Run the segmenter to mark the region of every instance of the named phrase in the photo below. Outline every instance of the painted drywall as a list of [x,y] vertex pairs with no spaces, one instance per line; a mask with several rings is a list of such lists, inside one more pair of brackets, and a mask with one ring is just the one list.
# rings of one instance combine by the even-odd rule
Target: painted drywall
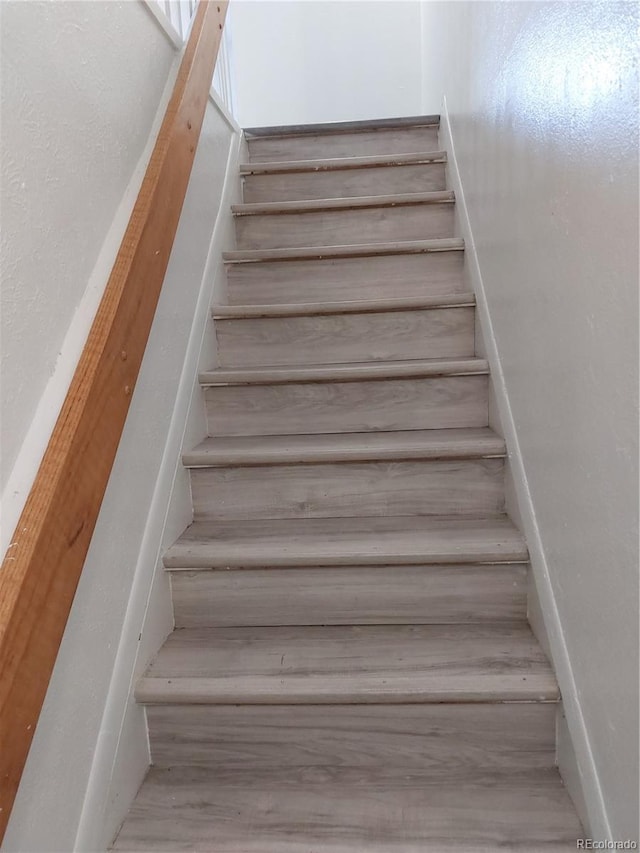
[[[175,45],[143,2],[2,3],[3,188],[3,452],[11,495],[3,505],[3,537],[24,500],[94,315],[134,202],[180,61]],[[231,171],[235,177],[238,129],[212,95],[209,102],[192,177],[170,265],[118,454],[3,846],[3,851],[90,851],[106,849],[149,763],[145,716],[130,699],[132,681],[173,625],[165,573],[157,571],[159,549],[191,519],[187,480],[178,465],[181,441],[216,269],[209,256],[211,237],[221,206],[221,190]],[[191,430],[204,432],[204,414]],[[137,643],[146,613],[148,628]]]
[[420,4],[411,0],[377,0],[373,2],[345,0],[234,0],[227,18],[233,46],[231,55],[236,116],[242,127],[378,118],[416,114],[420,108],[421,82],[418,70],[420,61]]
[[637,5],[630,3],[424,2],[423,7],[423,112],[439,112],[445,97],[453,152],[468,216],[471,277],[479,285],[479,312],[484,311],[498,405],[514,457],[512,463],[542,612],[564,699],[567,728],[573,741],[593,833],[598,838],[638,839],[638,496],[637,488],[638,294],[638,152]]
[[138,168],[177,52],[142,2],[17,2],[6,0],[0,4],[1,45],[1,246],[2,262],[0,370],[0,424],[2,435],[0,474],[3,514],[2,535],[3,553],[34,476],[99,301],[142,174]]
[[[4,842],[6,853],[88,853],[108,847],[149,765],[145,712],[131,700],[135,679],[173,627],[168,581],[160,566],[161,553],[192,519],[188,478],[179,461],[183,438],[189,446],[205,434],[204,412],[197,418],[198,404],[185,437],[185,425],[218,266],[221,240],[228,234],[222,209],[230,223],[229,205],[220,203],[230,174],[237,180],[238,134],[210,98],[179,227],[152,329],[114,466]],[[213,232],[219,234],[211,250]]]

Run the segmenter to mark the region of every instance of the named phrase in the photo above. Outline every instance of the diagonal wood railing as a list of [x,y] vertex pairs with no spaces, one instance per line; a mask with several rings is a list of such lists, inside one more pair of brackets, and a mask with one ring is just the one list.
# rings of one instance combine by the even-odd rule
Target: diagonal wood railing
[[0,841],[3,837],[110,475],[150,331],[179,220],[199,138],[228,3],[201,1],[198,7],[174,87],[134,208],[101,302],[48,446],[0,571]]

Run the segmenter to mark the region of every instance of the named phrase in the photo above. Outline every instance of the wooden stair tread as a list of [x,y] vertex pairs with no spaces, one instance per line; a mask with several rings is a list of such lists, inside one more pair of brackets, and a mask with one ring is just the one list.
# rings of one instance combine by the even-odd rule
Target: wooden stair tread
[[208,438],[183,456],[183,464],[188,467],[308,463],[319,462],[419,459],[454,459],[505,456],[505,441],[489,428],[452,429],[331,434],[258,436],[236,436]]
[[322,134],[328,136],[344,133],[364,132],[392,130],[417,127],[438,127],[440,123],[440,115],[419,116],[366,120],[331,122],[299,125],[270,126],[245,128],[243,132],[247,139],[271,137],[288,137],[316,135]]
[[229,264],[243,263],[272,262],[286,260],[310,260],[355,257],[365,257],[385,255],[417,254],[435,252],[464,251],[464,242],[463,238],[448,237],[423,240],[400,241],[384,243],[338,245],[334,246],[319,246],[288,248],[236,250],[222,253],[224,261]]
[[315,212],[326,212],[344,210],[376,208],[428,204],[451,204],[455,202],[455,197],[453,191],[434,191],[399,194],[356,197],[349,197],[295,201],[269,202],[242,204],[235,204],[231,206],[232,212],[236,217],[241,217],[261,215],[300,214]]
[[454,702],[557,701],[559,691],[550,665],[526,622],[464,625],[403,625],[217,628],[177,629],[171,634],[136,688],[137,701],[150,702],[233,704],[342,703],[357,704]]
[[475,307],[475,295],[471,291],[462,293],[438,294],[432,296],[361,300],[270,304],[238,305],[215,305],[212,309],[212,318],[220,320],[295,317],[394,312],[466,307]]
[[494,563],[527,561],[528,554],[524,539],[506,515],[477,517],[442,516],[408,517],[269,519],[222,522],[194,522],[164,554],[164,563],[167,568],[182,569],[243,567],[247,568],[315,566],[390,565],[433,563]]
[[411,165],[418,165],[434,163],[445,163],[447,159],[447,151],[435,151],[404,154],[391,154],[349,157],[339,157],[319,159],[265,162],[259,163],[242,163],[239,168],[241,175],[262,175],[286,173],[337,171],[356,169]]
[[361,381],[381,379],[475,375],[489,373],[488,363],[485,359],[471,358],[413,359],[406,360],[336,364],[269,366],[237,369],[222,368],[201,372],[199,376],[200,385],[207,386],[250,385],[264,385],[288,383],[336,382]]
[[176,766],[150,769],[112,850],[122,853],[137,851],[171,853],[177,850],[224,853],[433,853],[561,853],[576,849],[576,839],[584,836],[568,795],[555,768],[539,768],[510,771],[469,769],[464,779],[450,777],[445,767],[423,773],[393,768],[354,769],[335,767],[262,771],[240,770],[222,771]]

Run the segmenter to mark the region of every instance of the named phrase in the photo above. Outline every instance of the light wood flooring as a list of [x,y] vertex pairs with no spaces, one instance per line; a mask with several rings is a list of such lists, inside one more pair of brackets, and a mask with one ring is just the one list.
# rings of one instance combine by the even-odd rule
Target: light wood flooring
[[446,153],[439,148],[437,116],[403,120],[247,130],[249,161],[241,166],[245,202],[233,208],[238,243],[225,254],[228,303],[213,306],[219,361],[200,375],[209,436],[182,456],[192,481],[193,522],[163,556],[172,587],[175,629],[135,687],[135,698],[147,708],[152,766],[112,847],[116,851],[231,853],[531,853],[574,850],[583,830],[555,765],[555,720],[560,693],[553,669],[526,621],[528,553],[524,538],[505,512],[505,441],[488,426],[489,363],[475,355],[475,301],[464,272],[464,244],[455,231],[455,199],[446,182]]

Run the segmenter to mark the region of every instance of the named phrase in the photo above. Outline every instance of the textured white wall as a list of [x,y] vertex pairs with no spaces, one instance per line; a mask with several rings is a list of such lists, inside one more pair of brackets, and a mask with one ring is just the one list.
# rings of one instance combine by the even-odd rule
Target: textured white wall
[[[637,3],[424,2],[423,111],[438,112],[446,98],[456,156],[508,401],[521,455],[535,517],[527,521],[534,566],[572,734],[597,835],[607,834],[607,816],[614,839],[638,838],[638,490],[637,466],[638,318],[638,154]],[[561,662],[564,643],[572,672]],[[584,718],[584,739],[576,699]]]
[[420,60],[420,4],[414,0],[321,0],[234,0],[229,15],[232,38],[232,62],[237,119],[242,127],[380,118],[417,114],[420,108],[421,80],[418,71]]
[[[34,475],[70,378],[65,359],[69,348],[74,351],[69,363],[76,363],[104,286],[118,241],[103,249],[147,142],[176,52],[143,3],[100,0],[93,2],[17,2],[6,0],[0,4],[1,42],[1,245],[2,265],[0,366],[2,450],[0,489],[3,494],[3,542],[5,546]],[[43,413],[36,412],[47,388],[50,396]],[[21,456],[21,447],[34,420],[29,446]]]

